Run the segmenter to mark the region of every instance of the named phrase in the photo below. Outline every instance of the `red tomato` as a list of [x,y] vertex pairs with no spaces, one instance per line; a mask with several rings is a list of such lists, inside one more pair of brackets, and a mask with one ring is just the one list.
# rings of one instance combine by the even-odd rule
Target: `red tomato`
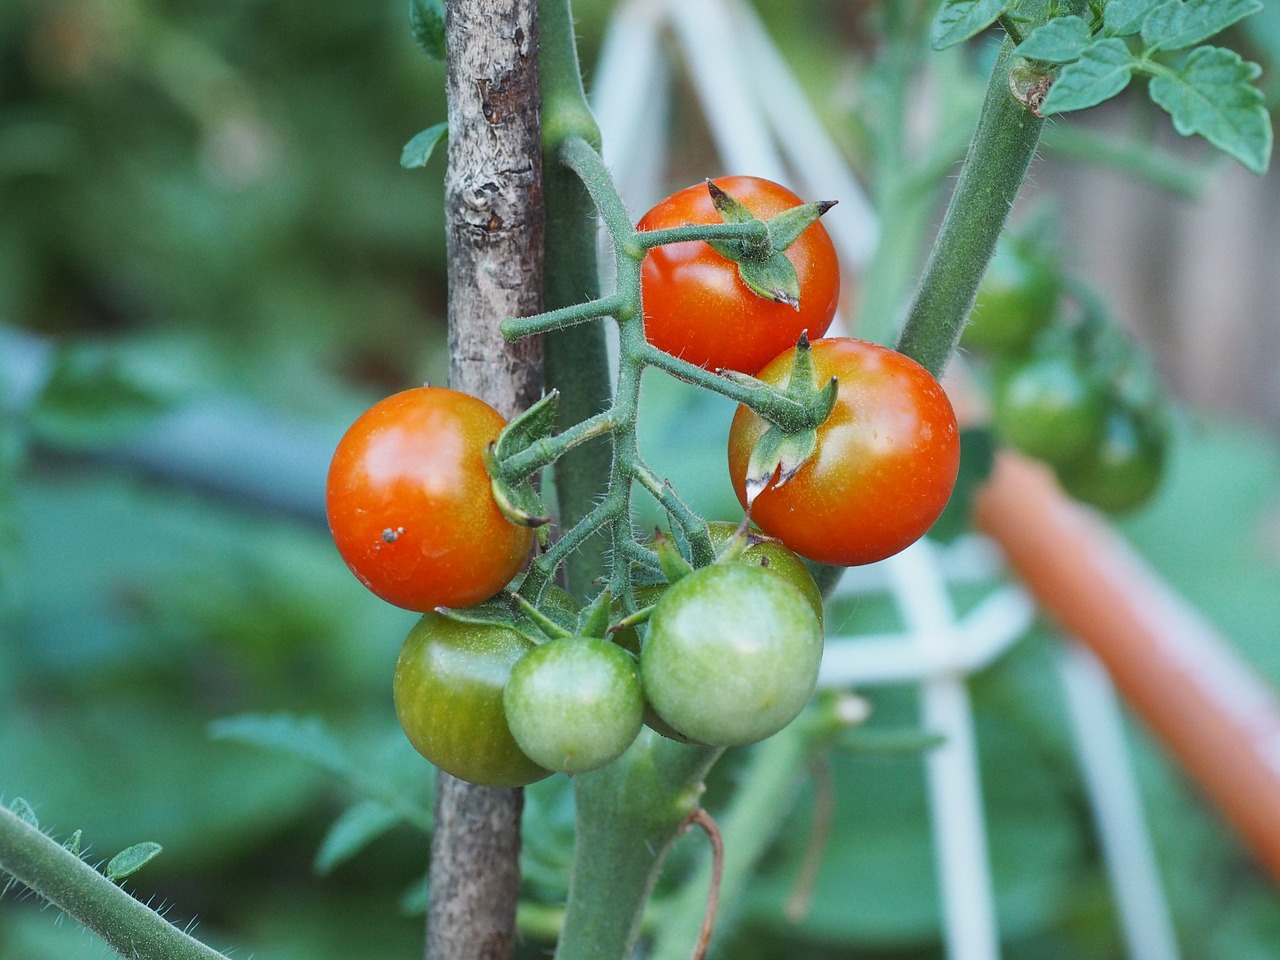
[[[959,465],[959,435],[955,414],[943,389],[923,367],[901,354],[869,342],[845,337],[813,342],[813,358],[820,381],[838,377],[839,395],[830,417],[818,429],[817,451],[785,485],[764,489],[751,508],[752,520],[795,552],[816,561],[845,566],[868,564],[898,553],[928,531],[944,508],[955,484]],[[769,425],[746,407],[738,408],[729,437],[729,476],[740,501],[745,507],[745,478],[749,456]],[[791,371],[793,351],[786,351],[756,375],[767,383],[784,387]]]
[[506,425],[502,417],[484,401],[447,388],[423,387],[407,390],[380,401],[355,421],[337,446],[328,475],[326,505],[330,529],[341,556],[356,576],[375,594],[392,604],[424,613],[439,606],[467,607],[496,594],[521,569],[532,543],[533,531],[509,522],[494,501],[482,453]]
[[[836,251],[826,230],[819,221],[808,227],[784,253],[796,269],[800,284],[799,309],[758,296],[739,278],[737,266],[701,241],[675,243],[650,250],[642,265],[642,290],[647,340],[662,350],[708,369],[724,368],[752,374],[783,351],[795,345],[801,332],[807,330],[811,339],[819,337],[829,328],[839,299],[840,278]],[[659,203],[640,220],[637,229],[649,231],[690,224],[722,224],[705,183],[678,192]],[[715,184],[747,207],[757,218],[765,219],[804,202],[779,184],[758,177],[732,176],[715,179]]]

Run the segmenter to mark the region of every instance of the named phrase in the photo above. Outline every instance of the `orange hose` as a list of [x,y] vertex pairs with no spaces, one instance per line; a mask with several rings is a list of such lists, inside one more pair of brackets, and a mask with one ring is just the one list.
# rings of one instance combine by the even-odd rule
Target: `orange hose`
[[1280,883],[1280,701],[1275,692],[1203,617],[1165,584],[1099,515],[1064,496],[1048,470],[1014,454],[1001,454],[976,504],[978,526],[1001,545],[1013,569],[1062,628],[1091,648],[1103,660],[1120,691],[1194,778],[1275,879]]

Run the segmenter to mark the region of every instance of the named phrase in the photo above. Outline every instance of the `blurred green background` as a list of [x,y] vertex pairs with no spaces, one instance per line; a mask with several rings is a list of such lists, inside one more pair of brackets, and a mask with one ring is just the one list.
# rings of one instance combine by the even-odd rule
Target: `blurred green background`
[[[125,884],[219,947],[274,960],[418,957],[432,777],[394,725],[389,670],[413,615],[382,605],[345,572],[318,517],[324,463],[279,464],[293,494],[255,497],[234,456],[272,448],[329,448],[367,402],[410,383],[445,379],[441,155],[411,174],[397,165],[401,145],[444,115],[442,68],[414,48],[403,2],[10,0],[0,5],[0,429],[0,802],[24,797],[57,837],[81,828],[93,863],[140,839],[159,840],[166,852]],[[1041,623],[1013,654],[974,680],[1005,954],[1017,958],[1092,960],[1120,956],[1119,936],[1051,668],[1053,630]],[[796,927],[781,916],[807,836],[813,797],[806,787],[738,918],[727,956],[937,958],[938,918],[918,757],[834,756],[836,824],[808,918]],[[1274,439],[1255,426],[1186,411],[1164,493],[1123,529],[1145,555],[1279,683],[1280,465]],[[1186,958],[1271,959],[1280,940],[1276,890],[1145,732],[1133,729],[1138,768]],[[699,509],[728,518],[735,508],[719,453],[729,406],[650,376],[643,443]],[[812,93],[855,152],[863,136],[840,86],[864,71],[869,37],[845,4],[768,2],[760,7]],[[572,838],[566,780],[557,777],[528,791],[524,956],[545,955]],[[109,955],[97,940],[12,888],[0,898],[0,960],[71,960]],[[179,410],[225,410],[233,413],[219,476],[130,454],[137,439]],[[915,695],[898,689],[874,692],[874,725],[894,730],[915,723]],[[831,614],[845,629],[879,630],[895,623],[887,600],[872,598]],[[576,2],[585,63],[593,62],[610,4]],[[667,882],[673,884],[694,854],[682,844]],[[1271,30],[1247,38],[1260,51],[1278,31]],[[708,800],[724,803],[727,775]]]

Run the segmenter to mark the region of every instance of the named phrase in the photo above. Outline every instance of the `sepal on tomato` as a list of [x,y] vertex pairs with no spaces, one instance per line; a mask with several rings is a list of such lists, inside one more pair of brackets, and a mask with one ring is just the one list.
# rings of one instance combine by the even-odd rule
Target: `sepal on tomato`
[[[799,311],[801,293],[799,280],[795,267],[783,253],[802,233],[834,205],[835,201],[822,201],[788,209],[766,221],[766,235],[759,240],[708,241],[716,252],[737,264],[740,279],[753,293],[767,300],[785,304]],[[741,223],[758,222],[756,218],[745,205],[709,180],[707,185],[713,204],[725,223]]]
[[586,637],[601,638],[605,637],[608,631],[612,611],[613,599],[611,591],[605,589],[588,607],[584,608],[579,617],[578,630],[578,635]]
[[817,447],[817,429],[808,429],[788,435],[776,426],[771,426],[756,445],[749,460],[745,482],[748,508],[757,496],[770,486],[780,487],[793,477],[813,455]]
[[547,509],[538,491],[528,478],[512,483],[500,475],[495,444],[490,444],[483,453],[486,469],[490,476],[490,485],[493,498],[501,513],[515,525],[536,529],[540,546],[545,547],[548,541],[546,526],[550,521]]
[[560,394],[555,390],[551,390],[527,409],[512,419],[497,438],[495,451],[497,460],[501,462],[526,449],[534,443],[554,435]]
[[678,545],[669,537],[660,530],[656,530],[654,536],[650,542],[656,552],[662,571],[669,584],[674,584],[688,574],[693,572],[693,567],[680,552]]

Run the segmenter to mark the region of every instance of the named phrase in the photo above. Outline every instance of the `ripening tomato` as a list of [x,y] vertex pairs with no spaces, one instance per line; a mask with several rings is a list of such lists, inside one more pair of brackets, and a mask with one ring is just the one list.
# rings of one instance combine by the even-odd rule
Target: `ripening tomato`
[[[817,451],[786,484],[765,488],[751,506],[751,518],[759,527],[798,554],[823,563],[846,566],[871,563],[893,555],[924,535],[940,515],[953,490],[959,469],[959,433],[954,411],[943,389],[927,370],[898,352],[858,339],[832,338],[812,343],[814,365],[821,382],[835,376],[840,383],[836,404],[829,418],[817,429]],[[729,436],[729,475],[739,500],[746,507],[745,477],[752,450],[769,425],[746,407],[737,409]],[[786,351],[756,375],[765,382],[782,388],[789,380],[794,351]]]
[[[659,349],[709,369],[728,369],[753,374],[783,350],[795,345],[802,331],[819,338],[830,326],[840,293],[839,266],[834,246],[822,223],[814,222],[784,252],[796,270],[800,288],[799,309],[756,295],[739,277],[737,264],[719,254],[705,241],[688,241],[651,249],[642,264],[642,290],[646,336]],[[639,220],[638,230],[648,231],[692,224],[722,224],[705,183],[680,191],[660,202]],[[762,220],[804,203],[798,196],[776,183],[758,177],[732,176],[715,179],[714,183]]]
[[502,417],[484,401],[447,388],[423,387],[407,390],[380,401],[358,418],[338,444],[328,474],[326,504],[329,526],[341,556],[356,576],[375,594],[392,604],[424,613],[439,606],[467,607],[496,594],[520,570],[531,548],[533,532],[510,521],[498,510],[482,454],[506,424]]
[[452,776],[485,786],[518,787],[550,775],[550,771],[537,765],[521,751],[510,731],[502,699],[514,665],[535,646],[517,631],[500,624],[463,623],[429,612],[408,634],[397,659],[393,683],[394,701],[400,725],[417,752]]

